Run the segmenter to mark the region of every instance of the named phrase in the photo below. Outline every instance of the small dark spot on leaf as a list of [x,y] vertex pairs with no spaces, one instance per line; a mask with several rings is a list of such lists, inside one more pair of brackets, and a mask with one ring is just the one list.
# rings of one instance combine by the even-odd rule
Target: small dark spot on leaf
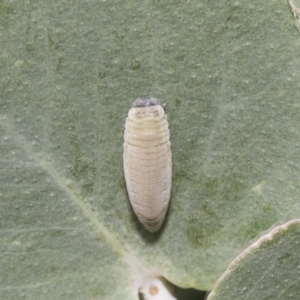
[[137,60],[133,60],[131,66],[133,70],[136,70],[140,69],[141,65],[139,61]]

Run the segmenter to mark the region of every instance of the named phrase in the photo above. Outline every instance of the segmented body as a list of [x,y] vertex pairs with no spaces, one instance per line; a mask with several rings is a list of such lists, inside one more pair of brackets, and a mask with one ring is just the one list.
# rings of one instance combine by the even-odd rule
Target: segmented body
[[168,207],[171,193],[172,162],[171,160],[170,139],[167,118],[162,107],[156,99],[152,98],[148,99],[139,99],[134,102],[128,114],[125,125],[124,138],[124,155],[123,155],[125,179],[129,198],[133,208],[140,221],[146,229],[152,232],[158,231],[163,224]]

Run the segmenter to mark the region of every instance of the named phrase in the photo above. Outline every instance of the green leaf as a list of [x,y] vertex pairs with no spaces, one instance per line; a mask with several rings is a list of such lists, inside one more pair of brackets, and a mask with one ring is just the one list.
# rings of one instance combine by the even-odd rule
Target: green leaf
[[230,264],[227,270],[217,282],[207,300],[245,299],[249,300],[260,299],[297,299],[299,296],[299,291],[300,287],[299,282],[300,264],[299,253],[300,219],[290,221],[283,225],[277,227],[268,234],[264,235],[256,242],[249,247]]
[[[138,288],[150,278],[162,276],[179,286],[210,290],[232,259],[243,251],[262,231],[299,216],[300,163],[299,100],[299,35],[289,5],[283,1],[145,1],[23,1],[0,1],[1,72],[0,125],[1,180],[0,215],[1,252],[0,261],[0,299],[137,299]],[[171,133],[173,168],[172,198],[167,220],[159,233],[152,234],[144,230],[132,211],[127,196],[122,167],[122,153],[124,116],[133,100],[146,95],[154,96],[166,104]]]

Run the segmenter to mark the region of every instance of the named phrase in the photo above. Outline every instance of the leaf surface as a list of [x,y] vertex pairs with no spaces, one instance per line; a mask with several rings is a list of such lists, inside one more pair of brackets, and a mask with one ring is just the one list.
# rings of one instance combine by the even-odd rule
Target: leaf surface
[[229,266],[227,270],[217,282],[207,300],[245,299],[249,300],[253,299],[297,299],[299,295],[300,283],[299,285],[300,263],[299,257],[300,243],[300,219],[295,219],[275,228],[269,233],[261,237],[257,242],[253,244],[237,257]]
[[[0,1],[1,68],[0,85],[1,89],[0,110],[1,196],[0,200],[1,248],[0,267],[3,278],[0,282],[0,299],[15,299],[16,295],[25,299],[136,299],[139,279],[152,275],[162,275],[179,286],[210,290],[232,259],[243,251],[253,239],[269,228],[299,216],[300,149],[299,114],[299,36],[289,5],[283,1],[253,1],[245,3],[238,1],[169,1],[75,1],[71,3],[39,1]],[[122,153],[124,117],[134,99],[148,95],[155,97],[166,104],[171,133],[173,168],[173,183],[171,204],[166,222],[158,234],[148,233],[138,222],[128,202],[122,167]]]

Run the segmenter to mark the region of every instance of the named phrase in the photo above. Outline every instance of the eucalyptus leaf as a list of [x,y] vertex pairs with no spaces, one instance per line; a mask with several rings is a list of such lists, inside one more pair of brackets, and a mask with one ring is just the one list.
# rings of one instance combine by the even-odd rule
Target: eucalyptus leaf
[[283,225],[277,227],[254,243],[236,258],[229,266],[227,270],[218,281],[213,290],[208,297],[208,300],[245,299],[250,300],[263,299],[298,299],[300,287],[299,281],[300,275],[300,260],[299,256],[300,246],[300,219],[290,221]]
[[[0,259],[0,299],[136,299],[144,278],[158,278],[162,276],[178,286],[210,290],[232,260],[265,230],[299,216],[300,165],[299,96],[300,79],[299,34],[290,6],[284,1],[185,1],[177,0],[155,1],[29,1],[0,1],[1,74],[0,123],[1,184],[0,199],[1,254]],[[173,165],[173,183],[170,209],[162,230],[156,234],[148,233],[135,217],[128,200],[122,169],[123,125],[132,100],[149,95],[166,104],[170,128]]]

